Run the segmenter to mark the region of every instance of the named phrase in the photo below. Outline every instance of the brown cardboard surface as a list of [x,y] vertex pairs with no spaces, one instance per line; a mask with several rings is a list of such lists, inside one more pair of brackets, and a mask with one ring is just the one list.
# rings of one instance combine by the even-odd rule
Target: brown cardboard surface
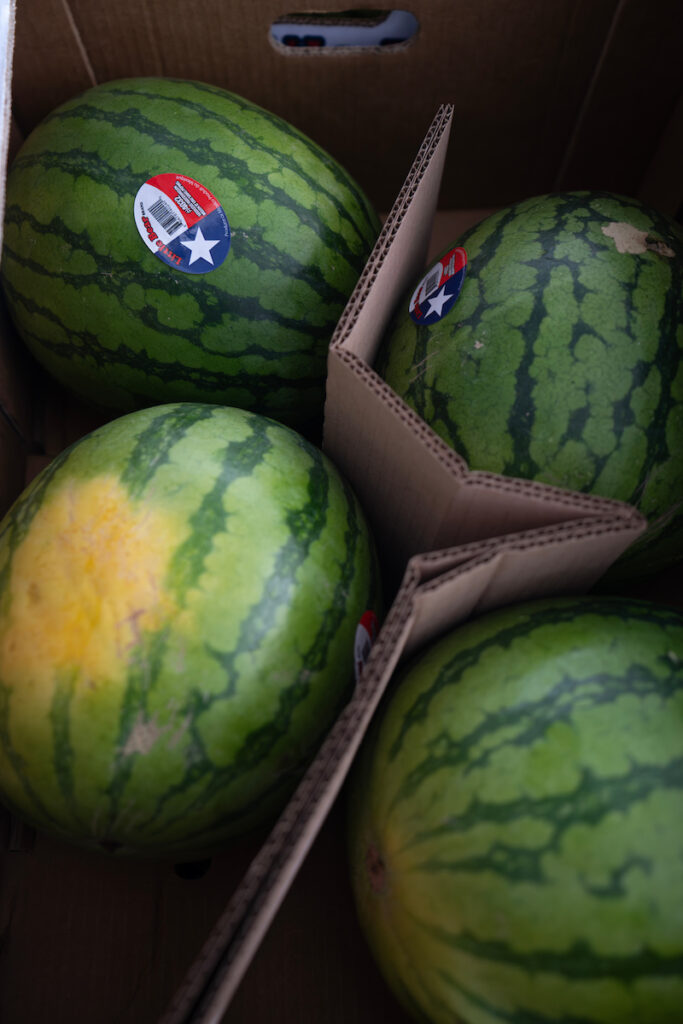
[[26,460],[26,445],[0,411],[0,518],[6,512],[23,486]]
[[496,208],[491,207],[483,209],[455,210],[437,210],[434,218],[427,256],[427,263],[440,254],[467,230],[494,212]]
[[557,525],[525,531],[506,537],[456,547],[414,558],[423,580],[414,602],[414,618],[401,655],[408,656],[460,621],[510,603],[558,594],[580,594],[589,591],[616,557],[621,553],[634,536],[633,526],[627,519],[615,522],[614,517],[589,517]]
[[[680,42],[683,32],[683,8],[678,0],[658,0],[651,6],[632,0],[624,0],[618,6],[572,133],[558,177],[558,185],[563,188],[608,187],[628,195],[638,195],[642,184],[650,172],[651,159],[670,123],[683,88],[683,65],[680,54]],[[661,195],[654,204],[673,216],[678,212],[683,196],[680,178],[676,196]],[[679,149],[676,163],[680,172],[683,147],[679,134]]]
[[34,396],[32,387],[34,364],[23,347],[13,335],[4,304],[0,306],[0,414],[12,424],[18,435],[28,443],[32,435]]
[[[12,82],[12,66],[14,50],[15,6],[14,0],[4,0],[0,22],[0,166],[6,166],[10,144],[10,137]],[[2,240],[2,228],[4,217],[5,194],[4,179],[0,183],[0,244]]]
[[[4,947],[0,961],[0,1020],[8,1024],[150,1024],[157,1020],[258,845],[252,839],[213,861],[204,877],[181,879],[172,865],[108,862],[41,837],[32,852],[6,854],[1,863],[0,924]],[[378,1020],[399,1024],[408,1022],[384,987],[356,924],[347,877],[344,849],[344,807],[341,799],[333,810],[231,1006],[228,1020],[237,1024],[299,1024],[306,1020],[345,1024],[372,1024]]]
[[30,385],[30,369],[32,364],[17,341],[11,334],[4,307],[0,306],[0,517],[2,517],[23,486],[26,458],[31,446],[32,430],[33,398]]
[[[499,0],[483,0],[475,5],[449,0],[419,0],[407,6],[421,23],[413,44],[391,52],[343,53],[277,50],[268,39],[272,20],[299,8],[278,0],[225,3],[207,0],[199,13],[177,0],[122,0],[114,6],[83,0],[22,0],[17,13],[15,108],[20,128],[26,132],[58,103],[96,81],[138,74],[158,74],[201,79],[233,90],[285,117],[324,146],[357,177],[379,209],[390,208],[434,110],[442,103],[454,103],[459,131],[459,157],[443,179],[440,205],[445,209],[496,206],[571,183],[625,192],[636,191],[681,90],[676,45],[680,29],[678,0],[657,0],[647,5],[631,0],[527,0],[522,4],[501,4]],[[322,7],[329,11],[348,9],[344,0],[331,0]]]
[[681,182],[683,182],[683,91],[669,120],[658,142],[640,186],[639,199],[680,219],[683,211],[683,198],[681,194]]
[[17,131],[24,136],[57,105],[93,84],[95,80],[71,13],[71,7],[60,0],[29,0],[19,3],[16,20],[12,99]]

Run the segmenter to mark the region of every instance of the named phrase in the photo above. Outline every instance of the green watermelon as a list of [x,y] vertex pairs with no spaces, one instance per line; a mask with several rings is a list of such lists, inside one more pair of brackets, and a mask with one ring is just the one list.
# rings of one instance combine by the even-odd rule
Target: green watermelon
[[353,687],[358,625],[380,611],[374,547],[358,502],[326,456],[290,428],[249,411],[198,403],[173,403],[127,414],[85,436],[53,461],[14,504],[0,525],[0,801],[37,828],[91,848],[119,853],[184,858],[217,850],[229,837],[260,825],[279,811]]
[[196,401],[245,407],[301,428],[321,421],[328,341],[377,237],[380,221],[359,187],[331,156],[285,121],[238,96],[200,82],[153,78],[119,80],[99,85],[60,106],[35,129],[20,150],[8,174],[2,280],[12,317],[27,346],[52,375],[80,397],[119,412],[172,401]]
[[363,929],[383,974],[400,1002],[416,1019],[441,1024],[677,1024],[683,1005],[683,613],[649,602],[595,596],[538,601],[487,614],[458,628],[427,649],[402,670],[363,743],[349,789],[349,844],[354,896]]
[[468,231],[435,262],[435,272],[402,303],[383,340],[375,367],[391,386],[475,470],[488,471],[630,502],[649,520],[649,528],[618,569],[626,577],[654,571],[683,556],[683,230],[674,221],[634,200],[603,192],[582,191],[543,195],[498,211]]

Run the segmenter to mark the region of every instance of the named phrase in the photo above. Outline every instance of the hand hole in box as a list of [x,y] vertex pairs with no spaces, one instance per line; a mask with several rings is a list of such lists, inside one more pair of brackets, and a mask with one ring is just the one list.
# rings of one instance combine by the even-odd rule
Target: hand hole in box
[[402,50],[414,40],[419,27],[417,19],[411,12],[403,10],[354,9],[342,11],[314,11],[286,14],[279,17],[271,24],[270,39],[275,48],[289,54],[300,55],[328,53],[342,54],[363,49],[390,51]]

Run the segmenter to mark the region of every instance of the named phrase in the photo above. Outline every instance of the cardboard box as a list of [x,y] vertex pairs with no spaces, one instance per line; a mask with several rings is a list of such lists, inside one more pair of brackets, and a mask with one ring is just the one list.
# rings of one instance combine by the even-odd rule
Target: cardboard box
[[[584,2],[531,0],[515,5],[487,0],[472,7],[446,0],[412,3],[421,28],[412,44],[364,51],[290,53],[268,41],[274,19],[293,10],[271,1],[185,5],[173,0],[100,6],[83,0],[24,0],[17,10],[6,2],[8,67],[14,41],[12,132],[3,136],[9,150],[59,102],[98,81],[129,75],[160,74],[202,79],[234,90],[285,117],[320,142],[352,172],[387,218],[384,233],[337,331],[331,353],[325,444],[367,502],[395,580],[395,599],[353,701],[340,718],[291,804],[273,830],[240,842],[207,865],[123,863],[72,850],[0,816],[0,1019],[5,1024],[109,1024],[165,1021],[334,1022],[408,1021],[382,983],[355,922],[344,858],[343,781],[360,739],[399,660],[453,622],[522,595],[587,588],[641,527],[621,505],[503,487],[495,516],[482,521],[478,504],[453,527],[452,502],[464,479],[462,471],[382,390],[370,366],[378,335],[407,279],[461,227],[501,204],[558,187],[604,187],[645,198],[672,215],[680,211],[683,154],[677,45],[680,10],[678,0]],[[37,469],[101,419],[48,381],[20,346],[5,318],[0,323],[0,511],[4,511]],[[647,596],[676,596],[674,579],[642,587]],[[438,516],[419,517],[425,488],[441,510]],[[394,516],[398,490],[403,514]],[[338,0],[325,9],[345,10]]]

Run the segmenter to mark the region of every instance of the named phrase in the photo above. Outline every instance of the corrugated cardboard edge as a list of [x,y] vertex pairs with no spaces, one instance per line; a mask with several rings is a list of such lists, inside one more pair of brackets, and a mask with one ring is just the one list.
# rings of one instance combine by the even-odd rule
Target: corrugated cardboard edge
[[0,252],[2,245],[5,205],[5,175],[4,170],[7,165],[11,134],[12,68],[14,45],[15,23],[15,0],[0,0],[0,116],[1,120],[0,131],[0,165],[3,169],[0,186]]
[[615,523],[612,517],[590,517],[411,558],[401,587],[383,625],[353,697],[335,723],[303,779],[214,928],[162,1020],[162,1024],[218,1024],[225,1011],[341,789],[372,718],[400,660],[468,618],[515,601],[586,591],[631,541],[638,529],[627,520]]
[[[507,604],[562,594],[580,594],[589,591],[614,561],[640,533],[640,526],[626,519],[615,521],[613,516],[590,516],[584,518],[417,556],[409,563],[418,569],[422,581],[416,599],[411,628],[405,639],[402,657],[408,656],[466,618],[472,618]],[[466,573],[466,588],[461,584]]]
[[[382,433],[370,437],[362,499],[372,502],[373,487],[394,510],[404,454],[419,439],[419,465],[435,465],[444,477],[441,486],[447,497],[464,487],[488,500],[489,493],[504,494],[508,511],[495,520],[496,535],[477,536],[468,543],[421,550],[419,529],[403,549],[408,555],[404,577],[352,698],[335,723],[294,794],[199,953],[160,1024],[218,1024],[230,1002],[342,786],[368,726],[400,659],[472,615],[521,599],[586,591],[641,533],[645,522],[630,506],[488,474],[470,474],[462,460],[446,446],[390,392],[365,363],[398,296],[425,261],[452,117],[452,106],[440,107],[335,333],[330,353],[330,374],[342,374],[342,380],[333,381],[326,410],[327,451],[358,487],[353,445],[361,445],[368,426],[368,406],[397,417],[402,428],[392,436],[393,473],[387,494],[381,489]],[[504,530],[504,522],[524,523],[528,529]],[[344,348],[355,331],[357,352]],[[542,515],[529,516],[529,505],[543,509]],[[352,442],[336,443],[348,430]],[[420,504],[429,489],[414,494]],[[371,326],[363,330],[362,313]],[[416,525],[405,519],[408,531]],[[411,481],[401,480],[404,491]]]
[[[436,116],[333,337],[329,352],[323,447],[351,483],[377,533],[378,544],[386,562],[403,566],[417,553],[588,516],[613,516],[615,523],[626,519],[642,533],[647,523],[635,508],[623,502],[581,493],[546,484],[469,469],[465,461],[437,435],[371,368],[377,347],[399,301],[424,267],[451,127],[452,107],[442,106]],[[394,510],[390,518],[383,513],[388,506]]]

